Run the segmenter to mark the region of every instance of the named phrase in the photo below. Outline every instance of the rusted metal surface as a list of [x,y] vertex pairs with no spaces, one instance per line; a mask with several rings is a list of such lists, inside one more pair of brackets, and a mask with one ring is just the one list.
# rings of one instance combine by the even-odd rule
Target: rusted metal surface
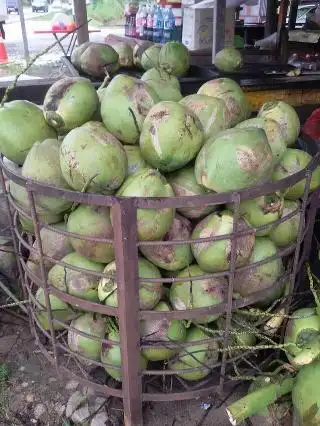
[[[98,393],[123,399],[125,425],[138,426],[143,424],[142,401],[170,401],[202,397],[218,390],[222,392],[226,384],[232,382],[234,374],[234,365],[238,365],[247,357],[256,355],[254,349],[248,348],[239,354],[230,355],[229,348],[232,335],[231,323],[234,310],[252,305],[268,297],[276,287],[290,280],[290,296],[282,299],[276,309],[284,308],[288,311],[298,275],[304,262],[308,258],[320,189],[310,195],[310,184],[312,172],[320,164],[320,154],[316,154],[306,169],[279,182],[273,182],[240,191],[191,197],[151,198],[125,198],[63,190],[26,179],[7,169],[0,158],[0,167],[9,179],[25,187],[28,191],[30,211],[26,212],[6,192],[7,203],[15,212],[11,220],[11,229],[16,251],[20,256],[19,269],[25,293],[29,300],[29,314],[31,326],[40,348],[49,361],[55,365],[59,374],[68,375],[95,389]],[[213,277],[227,277],[228,287],[225,301],[212,307],[164,312],[139,310],[139,282],[168,283],[186,281],[186,278],[138,278],[138,248],[144,246],[175,246],[200,242],[221,241],[231,239],[231,250],[229,270],[192,277],[192,281]],[[140,371],[140,349],[150,348],[150,342],[143,341],[140,336],[140,320],[148,321],[166,318],[170,320],[194,319],[218,313],[225,314],[225,326],[210,338],[219,344],[219,360],[188,369],[189,372],[211,371],[203,381],[191,383],[179,377],[185,370],[170,370],[166,364],[160,368],[154,363],[148,370]],[[117,269],[116,274],[119,307],[115,308],[79,298],[56,288],[48,280],[48,262],[98,278],[108,276],[104,273],[90,271],[68,264],[59,259],[54,259],[43,253],[40,237],[41,226],[69,237],[98,242],[114,243]],[[239,205],[241,201],[286,189],[304,178],[306,183],[303,197],[299,209],[273,223],[282,223],[300,213],[299,231],[297,241],[284,249],[278,250],[277,254],[261,261],[236,267],[236,254],[237,238],[255,232],[251,229],[238,230],[240,216]],[[73,352],[66,341],[65,334],[69,331],[76,332],[81,336],[106,344],[117,346],[119,343],[89,335],[54,317],[50,304],[50,295],[54,295],[76,309],[118,318],[120,337],[122,384],[121,390],[114,382],[96,383],[90,376],[90,369],[107,367],[100,361],[88,361],[83,355]],[[220,236],[174,241],[137,241],[136,209],[152,209],[215,205],[224,205],[232,202],[234,210],[233,233]],[[57,229],[38,220],[35,203],[35,195],[52,196],[67,199],[75,203],[111,207],[114,232],[114,240],[97,237],[87,237]],[[233,290],[236,272],[245,271],[278,258],[285,259],[287,266],[282,276],[270,288],[253,293],[243,298],[234,298]],[[35,298],[35,291],[43,287],[49,324],[48,331],[41,326],[37,314],[42,308]],[[24,235],[19,224],[19,215],[32,219],[38,244],[37,250],[33,246],[33,239]],[[183,343],[158,341],[151,344],[155,347],[173,348],[179,351],[187,351],[195,342]],[[24,252],[38,254],[40,274],[30,270]],[[67,366],[66,357],[74,361],[75,369]],[[44,345],[40,338],[41,333],[49,341],[49,345]],[[55,331],[56,324],[64,328],[65,332]],[[196,344],[203,344],[209,340],[201,340]],[[258,322],[263,324],[261,317]]]

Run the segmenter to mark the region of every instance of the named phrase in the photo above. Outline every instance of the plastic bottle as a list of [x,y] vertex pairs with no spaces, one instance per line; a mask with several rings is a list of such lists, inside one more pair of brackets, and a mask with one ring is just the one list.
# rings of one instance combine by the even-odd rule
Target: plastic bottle
[[145,18],[143,22],[143,38],[144,40],[148,40],[148,32],[147,21],[150,10],[150,4],[147,4],[145,8]]
[[125,21],[125,35],[126,37],[130,37],[129,32],[130,34],[130,21],[131,15],[129,5],[129,3],[126,3],[125,10],[124,9]]
[[153,41],[153,27],[154,9],[154,5],[151,4],[149,8],[149,11],[147,17],[147,40]]
[[140,33],[141,26],[142,12],[142,5],[140,4],[135,18],[136,22],[135,21],[136,29],[136,37],[140,39],[141,38]]
[[161,43],[163,38],[163,34],[164,20],[162,13],[162,8],[158,6],[154,14],[153,25],[153,42],[157,43]]
[[164,22],[163,41],[164,43],[168,42],[173,39],[173,35],[175,28],[175,18],[172,10],[172,6],[170,5],[166,7]]

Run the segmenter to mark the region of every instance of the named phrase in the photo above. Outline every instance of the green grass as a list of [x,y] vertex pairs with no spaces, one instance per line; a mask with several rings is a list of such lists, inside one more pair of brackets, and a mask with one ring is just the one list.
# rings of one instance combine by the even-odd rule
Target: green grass
[[87,10],[88,12],[88,16],[94,20],[99,22],[102,24],[109,24],[112,22],[119,20],[123,17],[124,9],[124,0],[99,0],[95,6],[89,5]]

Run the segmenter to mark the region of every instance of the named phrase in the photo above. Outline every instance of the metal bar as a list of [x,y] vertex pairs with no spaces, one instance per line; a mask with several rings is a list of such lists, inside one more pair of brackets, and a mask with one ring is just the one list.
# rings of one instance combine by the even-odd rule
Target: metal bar
[[[228,347],[230,339],[230,334],[232,314],[233,304],[233,292],[235,272],[236,266],[238,237],[234,234],[231,239],[231,253],[229,271],[230,271],[229,280],[226,315],[225,332],[223,346],[225,350]],[[240,204],[241,198],[239,194],[234,194],[234,203],[233,226],[233,233],[236,233],[240,217]],[[220,373],[220,381],[219,390],[221,394],[223,393],[228,353],[226,350],[222,353],[222,363]]]
[[214,65],[216,55],[220,50],[224,48],[225,42],[225,28],[226,6],[226,0],[221,0],[214,2],[213,13],[213,33],[212,56],[212,62]]
[[57,43],[65,56],[67,55],[65,50],[61,42],[59,37],[58,37],[56,33],[53,33],[54,38],[56,39]]
[[[27,309],[21,304],[20,306],[19,304],[20,302],[14,294],[5,286],[1,280],[0,281],[0,287],[12,300],[18,304],[20,309],[26,314],[28,313]],[[17,263],[19,263],[18,261]]]
[[265,37],[269,36],[270,35],[277,31],[277,10],[278,4],[277,6],[278,1],[276,0],[268,0],[267,3],[266,19],[265,28]]
[[297,16],[298,8],[300,1],[301,0],[291,0],[290,6],[289,19],[288,27],[289,31],[295,29]]
[[48,316],[49,326],[51,337],[52,346],[57,373],[58,377],[60,377],[58,356],[56,343],[56,339],[55,332],[53,324],[53,317],[49,295],[49,286],[47,280],[47,275],[43,256],[44,256],[43,252],[42,243],[39,224],[37,217],[34,195],[32,191],[27,188],[28,198],[30,205],[31,214],[33,222],[35,236],[37,240],[38,244],[39,258],[39,262],[42,280],[46,306],[48,311]]
[[116,264],[116,275],[118,292],[120,333],[123,385],[123,394],[124,418],[126,426],[143,426],[142,405],[142,387],[140,367],[140,340],[139,301],[138,258],[138,253],[136,245],[137,241],[136,209],[130,199],[123,199],[119,203],[112,207],[112,214],[115,242]]

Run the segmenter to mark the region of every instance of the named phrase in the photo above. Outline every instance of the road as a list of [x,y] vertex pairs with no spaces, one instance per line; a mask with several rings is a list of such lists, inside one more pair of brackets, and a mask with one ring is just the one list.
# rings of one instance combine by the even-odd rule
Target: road
[[[29,49],[29,50],[31,56],[41,52],[54,42],[54,37],[50,34],[35,34],[34,30],[45,30],[50,29],[51,24],[50,21],[32,20],[35,16],[40,17],[43,13],[33,13],[30,8],[25,8],[24,12]],[[8,19],[4,27],[6,34],[6,42],[7,50],[10,62],[23,57],[24,53],[19,15],[14,14],[10,14]],[[121,28],[112,27],[108,28],[103,28],[100,33],[94,33],[90,35],[90,41],[103,42],[106,35],[111,33],[119,35],[123,34],[123,30]],[[51,52],[51,56],[57,58],[57,55],[61,56],[63,54],[60,48],[57,45]],[[69,37],[61,43],[66,49],[70,39]]]

